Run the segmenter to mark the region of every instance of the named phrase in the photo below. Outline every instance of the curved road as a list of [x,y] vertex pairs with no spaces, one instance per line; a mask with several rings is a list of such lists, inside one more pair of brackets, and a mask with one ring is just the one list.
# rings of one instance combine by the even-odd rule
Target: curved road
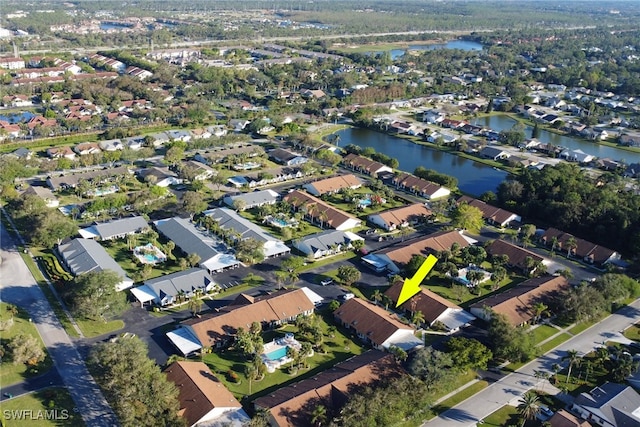
[[559,346],[497,382],[492,384],[480,392],[456,406],[444,412],[438,417],[424,424],[427,427],[475,427],[479,421],[507,404],[516,402],[523,393],[535,387],[538,381],[534,375],[535,371],[551,372],[553,364],[567,365],[562,359],[566,354],[568,350],[577,350],[579,354],[585,354],[602,345],[604,341],[631,342],[621,334],[626,328],[640,321],[640,298],[585,331],[573,337]]
[[0,296],[2,300],[19,306],[27,310],[44,342],[58,372],[69,391],[75,403],[77,411],[81,414],[87,426],[109,427],[118,425],[117,418],[109,406],[93,378],[89,373],[73,342],[61,325],[50,306],[48,301],[17,251],[17,247],[3,225],[0,223]]

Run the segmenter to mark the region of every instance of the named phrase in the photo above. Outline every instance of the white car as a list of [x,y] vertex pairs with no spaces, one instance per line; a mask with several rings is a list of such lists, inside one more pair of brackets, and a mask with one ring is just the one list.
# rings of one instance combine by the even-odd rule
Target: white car
[[330,285],[334,283],[334,280],[332,278],[328,278],[323,280],[319,283],[323,286],[325,286]]
[[350,300],[351,299],[355,297],[356,296],[352,293],[347,293],[343,295],[342,294],[341,299],[344,301]]

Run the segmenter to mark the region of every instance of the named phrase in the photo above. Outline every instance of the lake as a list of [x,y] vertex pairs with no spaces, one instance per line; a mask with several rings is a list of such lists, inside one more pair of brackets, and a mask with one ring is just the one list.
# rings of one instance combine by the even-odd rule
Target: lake
[[[394,60],[404,55],[408,51],[422,51],[429,50],[452,49],[458,49],[468,51],[483,50],[483,45],[476,42],[464,40],[453,40],[446,43],[434,44],[423,44],[409,45],[407,49],[393,49],[390,51],[391,59]],[[367,54],[379,54],[383,51],[371,51]]]
[[507,178],[507,173],[468,159],[413,143],[405,139],[363,128],[347,128],[336,133],[340,136],[339,145],[343,147],[352,144],[362,147],[371,147],[376,151],[397,159],[399,163],[399,169],[412,173],[419,166],[458,178],[458,186],[461,191],[478,196],[487,191],[495,191],[498,185]]
[[[541,129],[537,139],[544,143],[549,143],[567,148],[571,150],[579,149],[588,154],[602,158],[608,158],[619,161],[623,160],[627,163],[635,163],[640,162],[640,153],[632,152],[613,147],[611,147],[569,136],[561,135]],[[496,115],[473,119],[471,123],[488,127],[498,132],[511,129],[516,121],[506,115],[500,114]],[[525,129],[525,134],[527,139],[531,138],[532,132],[532,127],[528,125]]]

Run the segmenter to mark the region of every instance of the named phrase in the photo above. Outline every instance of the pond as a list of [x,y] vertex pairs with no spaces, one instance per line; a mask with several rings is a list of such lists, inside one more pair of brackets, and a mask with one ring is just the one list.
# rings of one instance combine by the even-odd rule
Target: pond
[[495,191],[498,185],[507,178],[507,173],[477,162],[411,142],[405,139],[363,128],[347,128],[336,133],[340,136],[339,143],[341,147],[352,144],[362,147],[371,147],[376,151],[397,159],[399,163],[399,169],[412,173],[419,166],[458,178],[459,187],[463,192],[477,196],[487,191]]
[[[407,49],[393,49],[390,51],[391,59],[394,60],[404,55],[408,51],[422,51],[429,50],[452,49],[458,49],[468,51],[476,51],[483,50],[483,45],[476,42],[464,40],[453,40],[446,43],[432,44],[421,44],[409,45]],[[382,51],[371,51],[366,54],[374,54],[376,55],[382,53]]]

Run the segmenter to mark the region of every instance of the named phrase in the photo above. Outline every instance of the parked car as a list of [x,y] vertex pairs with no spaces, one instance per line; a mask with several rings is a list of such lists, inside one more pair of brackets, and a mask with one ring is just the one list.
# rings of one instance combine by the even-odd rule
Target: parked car
[[545,405],[539,405],[540,412],[545,415],[545,416],[550,417],[554,415],[554,412],[549,408]]
[[332,278],[328,278],[323,280],[319,283],[323,286],[325,286],[330,285],[334,283],[334,280]]
[[356,296],[352,293],[347,293],[343,295],[342,294],[341,299],[344,301],[350,300],[351,299],[355,297]]

